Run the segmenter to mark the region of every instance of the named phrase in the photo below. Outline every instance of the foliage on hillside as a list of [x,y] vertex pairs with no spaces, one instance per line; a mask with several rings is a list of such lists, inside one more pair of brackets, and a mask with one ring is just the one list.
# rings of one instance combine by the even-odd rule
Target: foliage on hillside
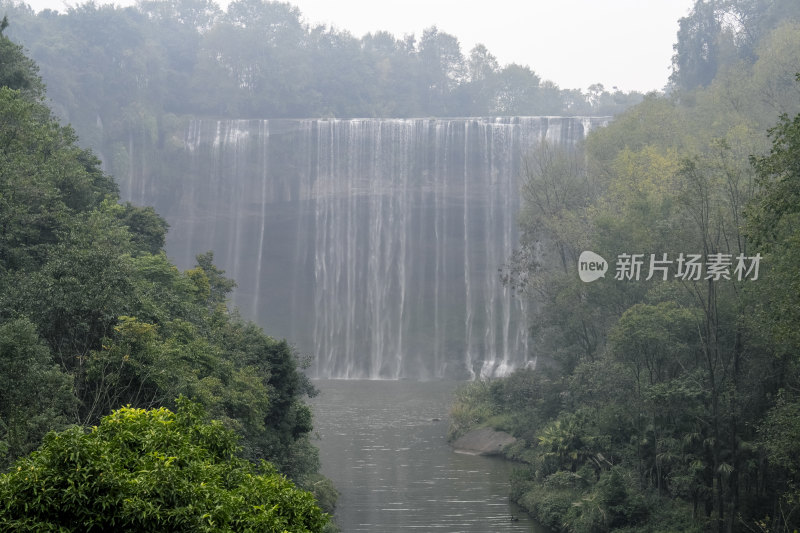
[[[461,391],[453,408],[454,433],[480,423],[508,430],[520,439],[507,453],[527,464],[512,479],[513,497],[547,525],[561,531],[792,531],[800,527],[797,459],[800,422],[797,395],[800,385],[797,324],[800,305],[800,243],[798,239],[800,135],[800,18],[795,2],[738,1],[714,2],[698,1],[692,14],[681,22],[673,79],[677,90],[669,97],[651,95],[603,129],[593,133],[580,153],[563,152],[544,145],[529,156],[523,192],[523,250],[505,274],[522,296],[534,300],[532,326],[539,369],[519,371],[505,380],[472,385]],[[605,277],[586,284],[578,278],[579,255],[590,249],[609,263]],[[700,255],[701,276],[687,275],[689,254]],[[625,268],[625,255],[641,254],[640,274]],[[714,53],[701,70],[698,53]]]
[[78,146],[73,129],[60,125],[43,102],[42,85],[34,64],[4,35],[0,34],[0,209],[0,464],[3,469],[41,444],[48,431],[62,430],[69,425],[94,426],[113,410],[127,405],[134,409],[176,408],[175,399],[182,395],[198,402],[216,419],[241,435],[242,458],[253,461],[266,460],[301,486],[314,487],[330,502],[333,490],[318,476],[318,454],[309,439],[313,417],[303,398],[316,392],[301,370],[303,361],[288,342],[274,339],[226,308],[226,296],[235,285],[213,263],[213,253],[198,255],[196,267],[182,273],[168,261],[163,249],[166,224],[153,209],[118,203],[117,187],[91,152]]
[[217,421],[206,422],[201,407],[183,399],[175,413],[163,408],[147,410],[123,407],[102,418],[99,424],[88,431],[78,426],[48,435],[39,450],[15,463],[10,472],[0,475],[0,522],[6,530],[38,532],[43,531],[206,531],[227,532],[240,531],[312,533],[322,531],[327,518],[315,504],[312,494],[298,489],[268,463],[262,462],[259,468],[248,461],[237,457],[236,435]]

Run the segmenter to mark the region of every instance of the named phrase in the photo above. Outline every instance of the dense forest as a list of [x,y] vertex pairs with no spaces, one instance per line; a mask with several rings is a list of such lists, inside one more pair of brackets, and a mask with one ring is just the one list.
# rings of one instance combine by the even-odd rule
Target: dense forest
[[691,13],[680,22],[669,95],[648,95],[643,102],[615,118],[610,126],[592,133],[580,151],[570,152],[543,146],[528,155],[522,189],[525,205],[521,220],[524,245],[503,271],[507,282],[536,304],[531,326],[539,365],[496,381],[475,383],[460,390],[452,411],[452,436],[482,424],[509,431],[519,439],[506,454],[524,463],[512,481],[513,498],[554,530],[577,532],[626,531],[796,531],[800,526],[800,396],[798,313],[800,309],[800,77],[800,3],[758,0],[697,1]]
[[[0,33],[0,469],[9,471],[0,477],[0,521],[2,528],[23,531],[129,528],[133,530],[196,530],[321,531],[327,521],[310,494],[294,487],[312,489],[318,502],[331,512],[336,492],[318,473],[318,452],[309,440],[313,416],[304,399],[316,391],[302,371],[304,361],[288,342],[272,338],[228,309],[225,297],[235,285],[213,262],[213,253],[198,255],[196,267],[181,273],[167,258],[163,248],[167,224],[152,208],[120,203],[117,186],[90,151],[80,147],[73,129],[59,124],[43,101],[45,92],[34,62],[23,54],[21,47]],[[1,32],[10,24],[4,17]]]

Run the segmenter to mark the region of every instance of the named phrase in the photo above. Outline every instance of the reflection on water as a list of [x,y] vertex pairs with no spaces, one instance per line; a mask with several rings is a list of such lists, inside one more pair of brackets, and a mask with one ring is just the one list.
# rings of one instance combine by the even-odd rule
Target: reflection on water
[[449,382],[373,381],[345,381],[319,380],[314,382],[321,392],[313,401],[323,474],[332,479],[340,493],[336,518],[343,532],[392,532],[408,530],[425,531],[498,533],[507,532],[540,532],[526,516],[511,506],[508,500],[508,479],[512,465],[503,460],[455,453],[446,443],[447,415],[451,394],[457,384]]

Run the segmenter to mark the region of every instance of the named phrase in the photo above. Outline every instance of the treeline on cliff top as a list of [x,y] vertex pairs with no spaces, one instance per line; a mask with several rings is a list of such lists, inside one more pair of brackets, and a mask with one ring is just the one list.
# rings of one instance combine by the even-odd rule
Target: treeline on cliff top
[[83,2],[61,14],[47,10],[36,14],[22,2],[2,0],[0,8],[14,23],[7,35],[25,47],[40,66],[57,114],[76,125],[84,115],[90,122],[98,118],[108,124],[115,108],[124,108],[123,116],[174,114],[228,118],[389,117],[519,115],[611,115],[640,100],[642,94],[629,94],[597,84],[587,91],[559,88],[554,82],[543,80],[528,66],[515,64],[501,65],[488,49],[480,44],[468,51],[462,49],[457,37],[431,26],[421,36],[407,35],[401,38],[382,31],[354,37],[349,31],[305,23],[302,13],[289,3],[260,0],[234,0],[224,10],[212,0],[144,0],[129,8]]

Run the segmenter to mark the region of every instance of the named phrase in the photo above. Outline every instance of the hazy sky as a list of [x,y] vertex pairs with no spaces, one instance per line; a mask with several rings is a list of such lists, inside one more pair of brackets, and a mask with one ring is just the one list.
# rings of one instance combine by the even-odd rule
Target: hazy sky
[[[368,32],[386,30],[400,37],[414,33],[419,39],[424,29],[434,25],[458,38],[465,57],[476,43],[483,43],[502,65],[513,62],[529,66],[543,78],[554,81],[562,88],[585,88],[598,81],[609,88],[617,85],[620,89],[645,91],[662,89],[667,81],[679,19],[689,13],[695,0],[295,0],[289,2],[299,7],[307,23],[330,25],[359,37]],[[27,0],[37,11],[46,7],[62,10],[65,2],[58,0]],[[121,4],[130,5],[134,0],[124,0]],[[68,4],[83,3],[67,0]]]

